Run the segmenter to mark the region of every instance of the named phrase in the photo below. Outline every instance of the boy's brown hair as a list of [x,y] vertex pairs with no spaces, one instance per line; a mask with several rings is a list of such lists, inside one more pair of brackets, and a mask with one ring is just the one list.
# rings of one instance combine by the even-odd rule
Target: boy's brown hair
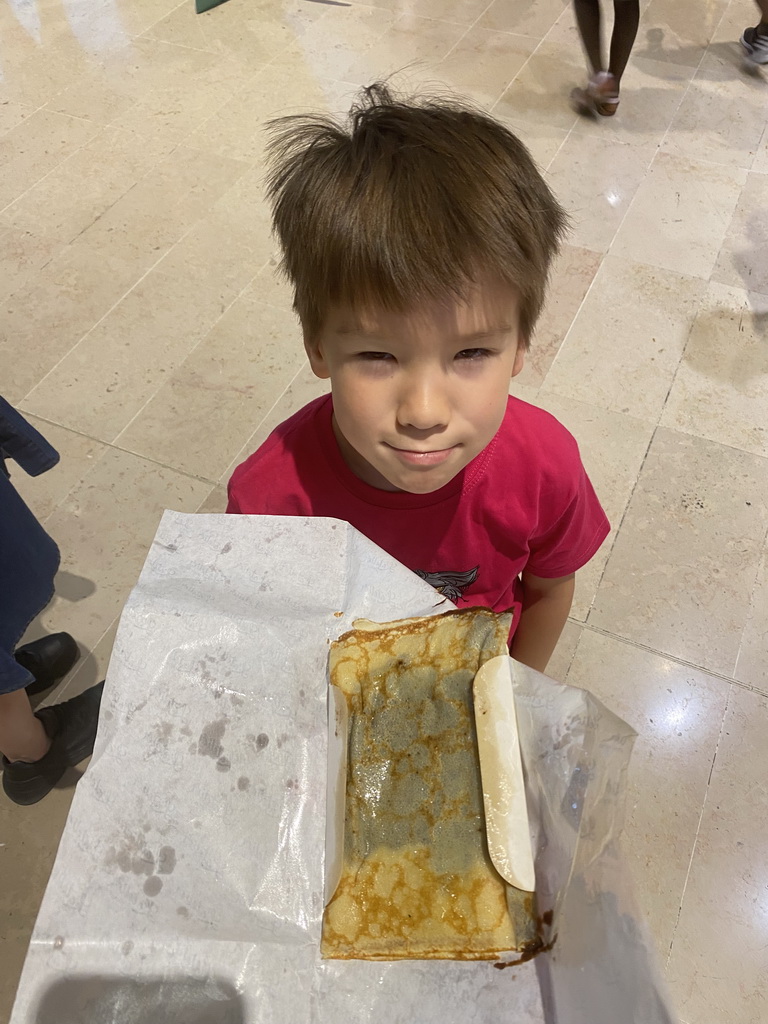
[[348,127],[326,115],[290,116],[271,121],[269,196],[273,206],[274,226],[283,250],[282,269],[295,287],[295,307],[307,336],[316,337],[330,306],[346,306],[356,310],[376,308],[405,312],[426,299],[462,298],[469,284],[488,273],[515,287],[519,293],[521,338],[527,347],[543,303],[550,265],[565,229],[566,217],[524,146],[508,129],[486,114],[448,100],[434,99],[397,101],[384,84],[364,88],[359,102],[350,111]]

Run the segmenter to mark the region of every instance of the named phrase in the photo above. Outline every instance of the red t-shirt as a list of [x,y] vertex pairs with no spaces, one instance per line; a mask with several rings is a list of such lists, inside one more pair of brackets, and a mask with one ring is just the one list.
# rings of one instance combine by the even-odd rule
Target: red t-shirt
[[573,574],[593,556],[609,531],[609,524],[582,465],[575,439],[552,415],[510,396],[502,425],[490,444],[446,486],[428,494],[383,491],[360,480],[343,461],[332,427],[332,400],[329,394],[310,403],[278,427],[255,453],[236,469],[229,483],[228,513],[327,517],[345,520],[459,606],[487,606],[498,612],[515,607],[515,625],[519,618],[519,574],[524,570],[547,579]]

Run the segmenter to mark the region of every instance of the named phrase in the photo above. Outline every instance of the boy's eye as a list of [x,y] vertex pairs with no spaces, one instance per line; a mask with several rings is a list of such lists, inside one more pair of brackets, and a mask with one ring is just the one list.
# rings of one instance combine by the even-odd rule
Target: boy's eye
[[490,354],[489,350],[481,348],[473,348],[471,349],[467,349],[460,351],[455,358],[462,360],[478,360],[489,356]]
[[368,361],[385,361],[393,358],[391,354],[384,352],[368,351],[366,352],[362,352],[358,354],[358,358]]

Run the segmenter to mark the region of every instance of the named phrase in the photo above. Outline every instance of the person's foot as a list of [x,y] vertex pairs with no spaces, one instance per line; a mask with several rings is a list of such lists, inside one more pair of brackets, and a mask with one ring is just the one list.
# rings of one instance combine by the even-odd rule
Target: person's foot
[[65,632],[58,632],[20,646],[14,653],[15,660],[32,674],[34,679],[26,688],[27,695],[34,695],[50,688],[70,670],[80,657],[78,645],[72,636]]
[[47,753],[36,762],[10,761],[3,757],[3,788],[7,796],[14,802],[21,805],[31,805],[42,799],[56,785],[68,767],[73,767],[92,753],[97,731],[100,705],[104,685],[103,681],[64,703],[41,709],[35,713],[42,722],[46,732],[51,739],[51,746]]
[[748,59],[755,64],[768,64],[768,34],[764,34],[760,32],[758,26],[745,29],[741,37],[740,42]]
[[571,100],[576,112],[586,116],[614,116],[619,104],[619,82],[614,75],[606,71],[601,71],[592,75],[586,87],[573,89],[571,93]]

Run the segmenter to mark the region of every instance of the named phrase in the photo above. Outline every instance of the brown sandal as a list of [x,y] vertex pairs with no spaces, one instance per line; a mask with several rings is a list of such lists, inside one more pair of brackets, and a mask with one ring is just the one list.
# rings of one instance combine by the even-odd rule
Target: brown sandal
[[574,88],[571,93],[571,100],[577,112],[586,116],[613,116],[616,112],[619,105],[618,88],[615,84],[616,80],[609,72],[601,71],[591,77],[586,88]]

